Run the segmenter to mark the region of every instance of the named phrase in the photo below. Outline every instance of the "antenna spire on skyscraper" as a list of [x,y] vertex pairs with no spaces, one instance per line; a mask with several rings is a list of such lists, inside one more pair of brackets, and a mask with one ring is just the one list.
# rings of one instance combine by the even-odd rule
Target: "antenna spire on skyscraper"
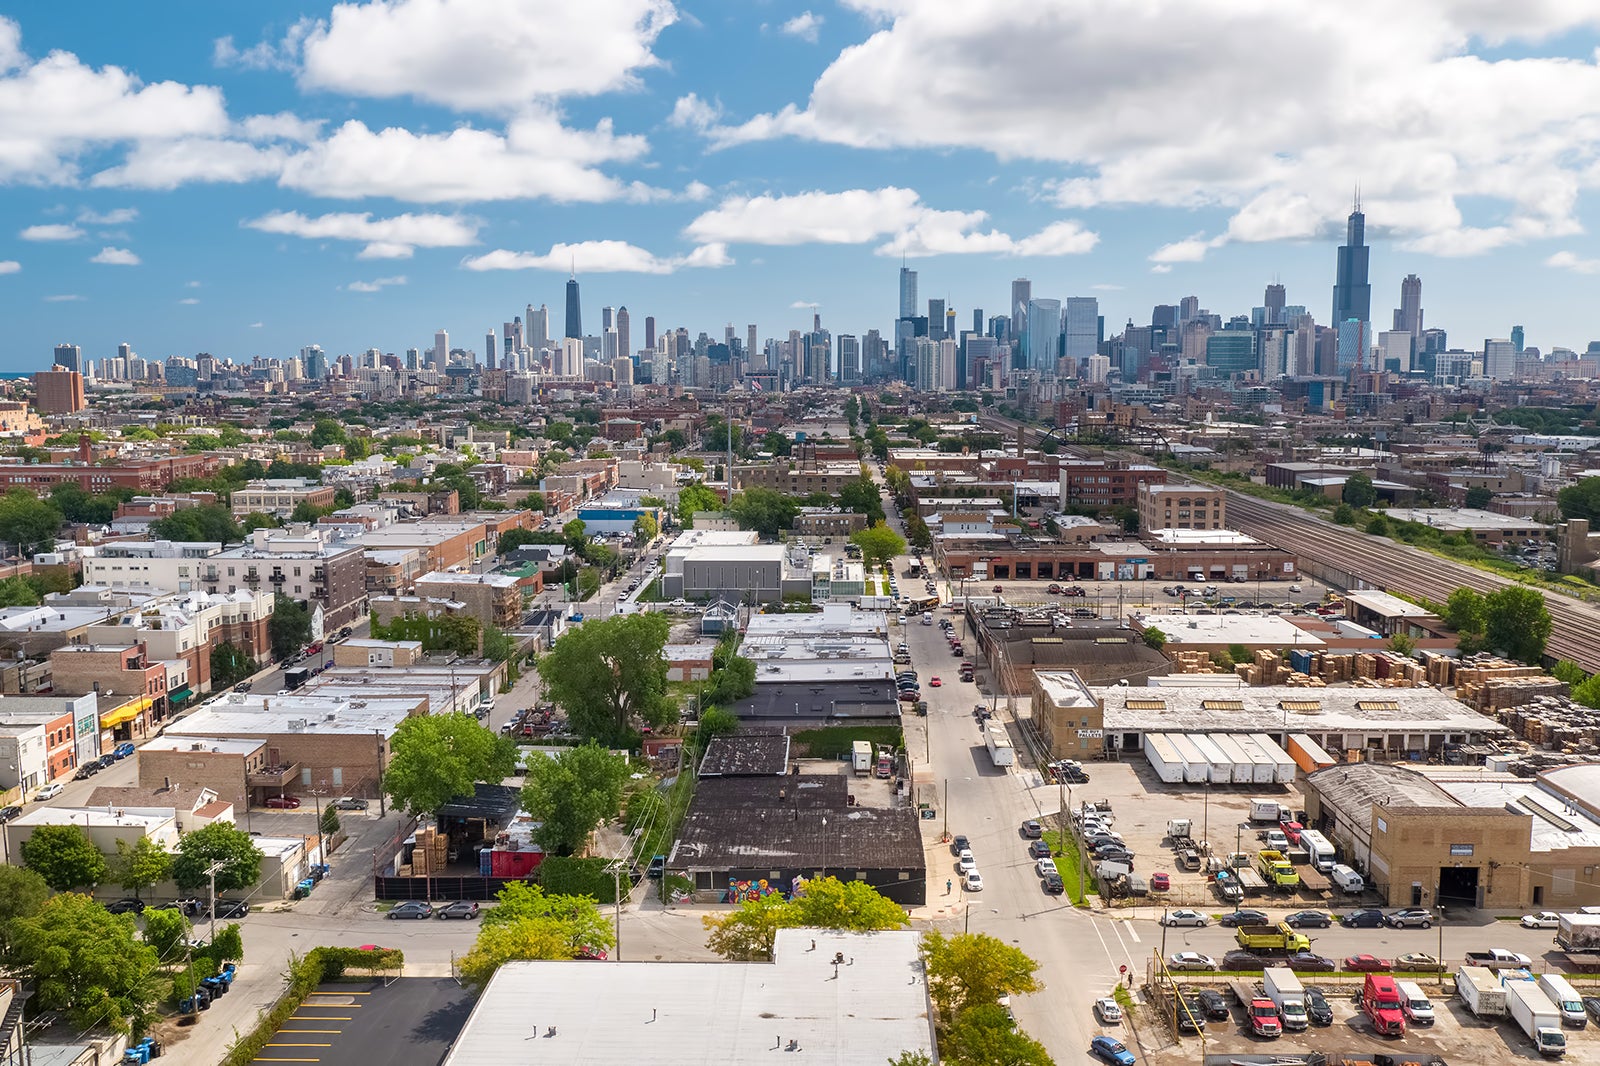
[[1358,181],[1354,188],[1352,212],[1358,212],[1362,211],[1360,186]]

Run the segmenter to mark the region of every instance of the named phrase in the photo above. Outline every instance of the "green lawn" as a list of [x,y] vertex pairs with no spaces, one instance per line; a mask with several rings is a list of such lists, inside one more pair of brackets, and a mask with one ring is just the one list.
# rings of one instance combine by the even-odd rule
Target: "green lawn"
[[1051,848],[1055,865],[1063,879],[1066,897],[1077,906],[1087,907],[1086,894],[1098,894],[1091,878],[1087,878],[1084,873],[1082,858],[1072,834],[1053,830],[1043,833],[1043,839]]

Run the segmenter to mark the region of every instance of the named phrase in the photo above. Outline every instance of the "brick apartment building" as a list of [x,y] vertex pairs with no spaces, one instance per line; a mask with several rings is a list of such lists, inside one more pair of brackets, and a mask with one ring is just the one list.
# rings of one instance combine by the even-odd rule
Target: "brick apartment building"
[[120,741],[149,736],[168,716],[167,667],[148,659],[146,646],[140,643],[127,645],[71,645],[55,649],[50,655],[54,692],[66,695],[96,694],[101,700],[100,730],[110,733],[109,740]]
[[252,480],[232,494],[231,511],[237,518],[256,512],[287,518],[302,502],[318,508],[334,507],[336,492],[334,488],[301,478]]
[[463,613],[485,624],[507,629],[517,626],[521,620],[523,609],[523,589],[517,578],[509,575],[438,572],[418,577],[413,588],[418,597],[454,600],[465,605]]
[[260,529],[253,531],[249,543],[204,559],[201,577],[207,591],[232,593],[241,588],[281,593],[309,610],[322,609],[324,627],[332,630],[356,621],[366,610],[365,564],[361,545],[338,536],[335,532],[317,528],[300,535],[276,530]]
[[32,375],[35,389],[35,404],[39,413],[49,415],[74,413],[87,407],[82,374],[56,365],[50,370]]

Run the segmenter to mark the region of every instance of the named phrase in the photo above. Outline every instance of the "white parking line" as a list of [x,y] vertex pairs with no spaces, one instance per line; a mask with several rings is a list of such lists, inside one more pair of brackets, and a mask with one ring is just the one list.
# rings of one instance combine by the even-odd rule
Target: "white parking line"
[[1135,943],[1142,943],[1141,939],[1138,935],[1131,923],[1131,920],[1124,919],[1123,924],[1129,935]]

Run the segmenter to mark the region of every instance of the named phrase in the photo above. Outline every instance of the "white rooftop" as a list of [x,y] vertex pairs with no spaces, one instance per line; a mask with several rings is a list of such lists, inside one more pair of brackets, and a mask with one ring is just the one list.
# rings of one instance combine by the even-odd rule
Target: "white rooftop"
[[380,731],[387,737],[426,695],[420,692],[409,698],[357,698],[306,696],[295,694],[280,696],[231,693],[168,725],[167,736],[257,736],[291,733],[342,735]]
[[1274,648],[1321,648],[1325,642],[1279,615],[1186,615],[1182,613],[1145,614],[1141,619],[1143,625],[1158,629],[1167,636],[1167,644],[1173,646],[1189,644],[1234,644],[1267,646]]
[[159,808],[73,807],[45,806],[32,809],[12,820],[11,825],[21,827],[74,824],[84,828],[135,826],[143,827],[147,831],[161,828],[175,822],[176,810],[170,807]]
[[1362,606],[1373,612],[1389,617],[1432,617],[1432,612],[1427,609],[1388,593],[1380,591],[1360,591],[1347,593],[1344,598],[1349,602]]
[[1525,530],[1541,524],[1530,518],[1508,516],[1480,509],[1456,508],[1390,508],[1385,512],[1393,521],[1411,521],[1446,530]]
[[702,1066],[767,1061],[787,1053],[813,1063],[879,1063],[908,1051],[934,1052],[931,1013],[918,948],[921,933],[909,930],[868,933],[842,933],[810,929],[784,929],[777,932],[773,963],[512,961],[499,969],[477,1003],[442,1066],[521,1066],[638,1061],[657,1066]]
[[497,588],[509,588],[518,586],[518,579],[509,575],[493,573],[441,572],[434,572],[417,577],[415,583],[418,587],[429,585],[479,585]]
[[1238,547],[1253,546],[1261,542],[1243,533],[1229,529],[1213,530],[1157,529],[1148,531],[1143,535],[1159,544],[1175,546],[1204,545],[1225,545]]
[[1508,774],[1482,774],[1455,780],[1436,772],[1427,775],[1453,797],[1468,807],[1501,809],[1532,816],[1531,849],[1536,852],[1549,852],[1575,848],[1600,848],[1600,821],[1544,787],[1535,779],[1518,778]]
[[192,751],[247,756],[260,749],[266,743],[263,739],[251,738],[163,735],[147,742],[141,746],[140,751]]

